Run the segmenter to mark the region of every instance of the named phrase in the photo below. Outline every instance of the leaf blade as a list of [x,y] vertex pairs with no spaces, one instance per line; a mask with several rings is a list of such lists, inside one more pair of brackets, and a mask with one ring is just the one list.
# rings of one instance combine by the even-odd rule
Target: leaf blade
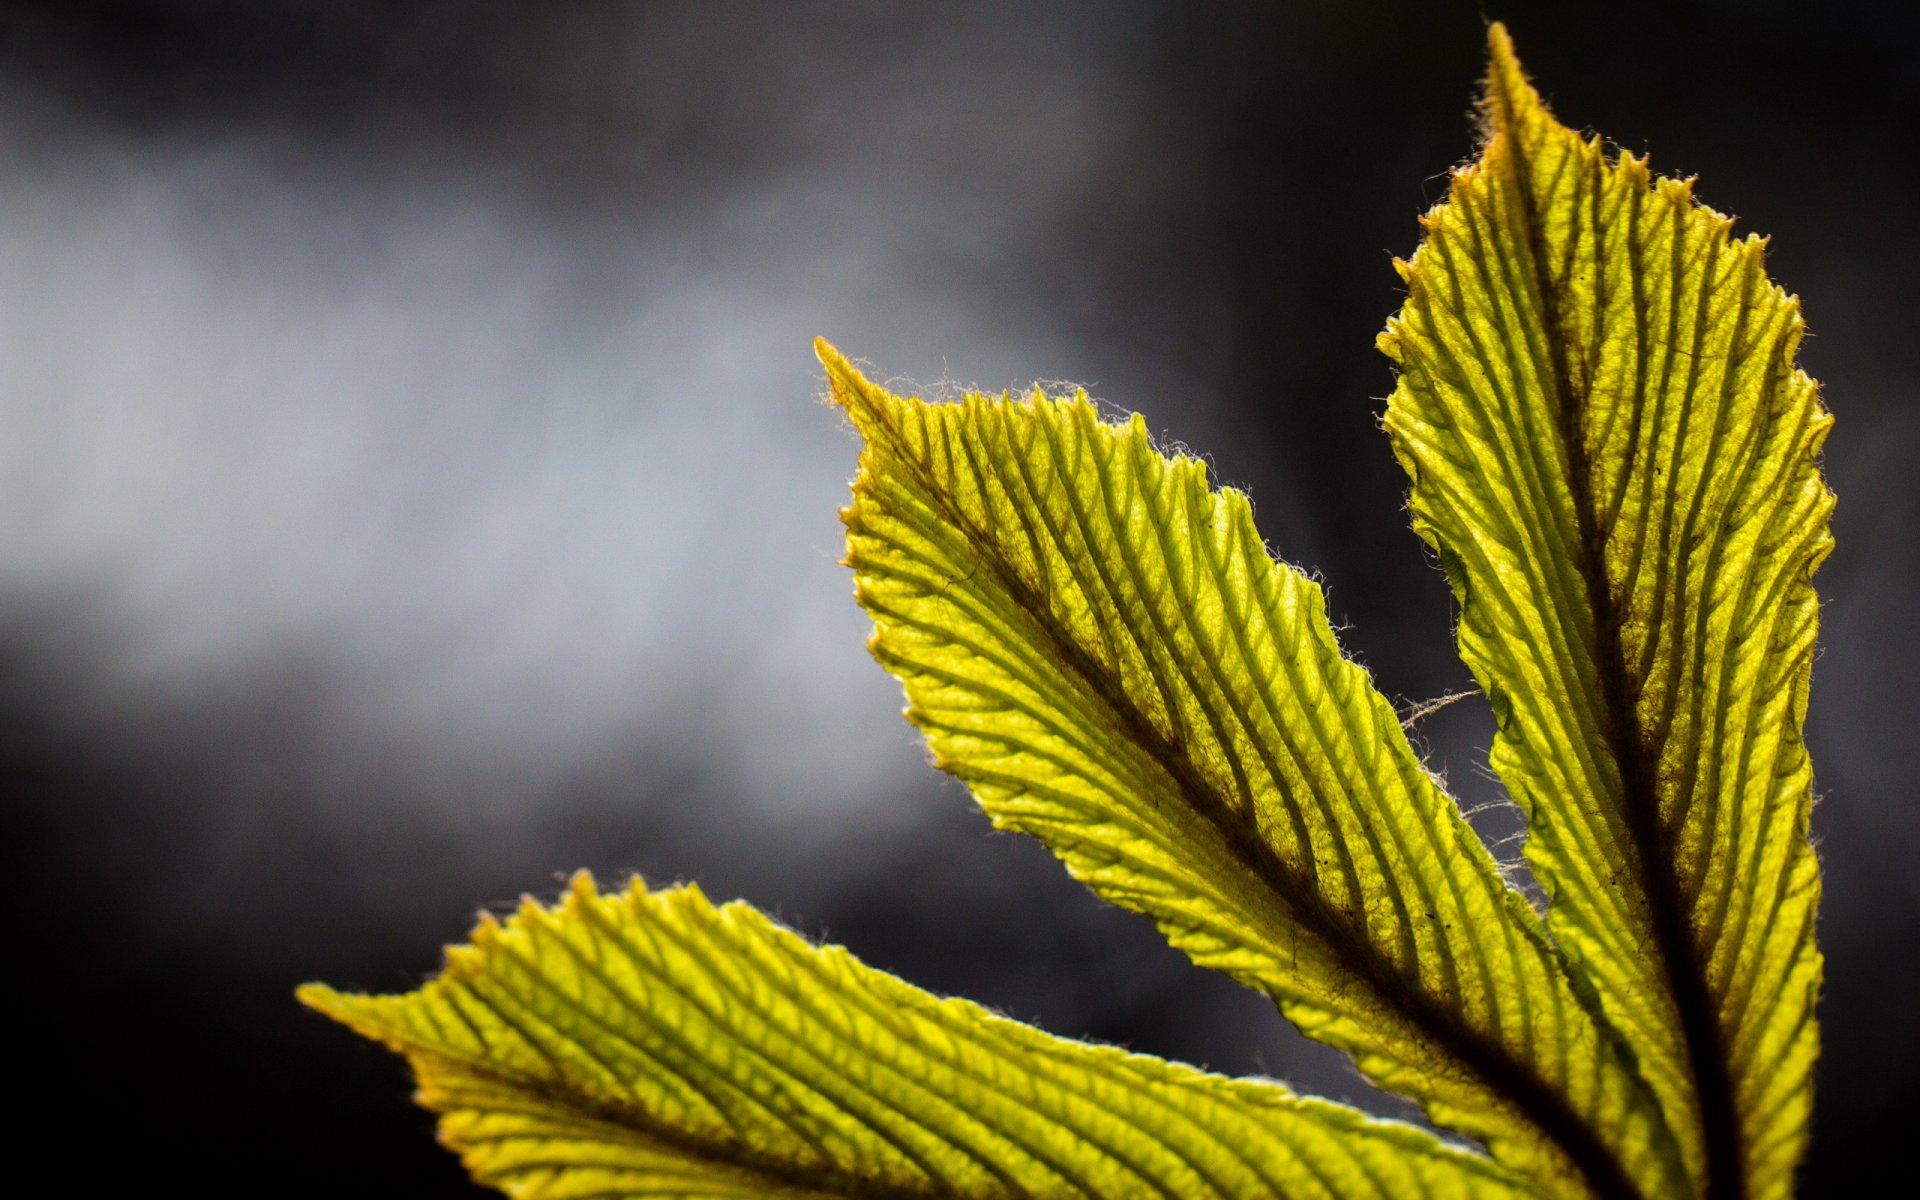
[[1655,1107],[1569,985],[1534,916],[1412,753],[1390,706],[1335,644],[1317,585],[1269,556],[1242,494],[1211,489],[1201,463],[1159,455],[1140,421],[1110,426],[1083,399],[930,403],[890,395],[820,343],[834,393],[867,440],[846,521],[857,597],[875,619],[874,654],[906,687],[909,719],[927,734],[937,764],[967,782],[996,824],[1040,836],[1089,885],[1113,902],[1145,912],[1190,956],[1271,994],[1302,1031],[1351,1052],[1376,1083],[1417,1097],[1436,1121],[1482,1138],[1497,1158],[1546,1193],[1665,1194],[1680,1168]]
[[408,1055],[420,1079],[422,1103],[442,1114],[442,1133],[480,1181],[538,1200],[594,1196],[1216,1196],[1283,1194],[1332,1197],[1517,1195],[1490,1161],[1446,1147],[1424,1132],[1256,1082],[1225,1079],[1154,1059],[1051,1037],[958,1000],[940,1000],[859,963],[837,947],[813,947],[745,905],[712,906],[692,888],[601,895],[584,873],[554,909],[528,902],[503,924],[485,920],[440,977],[407,996],[349,996],[310,984],[303,1001]]
[[1401,370],[1385,423],[1412,480],[1415,527],[1439,551],[1462,607],[1459,645],[1501,718],[1492,763],[1529,815],[1528,859],[1553,899],[1550,924],[1613,1023],[1630,1039],[1683,1144],[1695,1186],[1722,1196],[1785,1194],[1808,1127],[1820,960],[1811,935],[1819,876],[1806,836],[1811,778],[1800,733],[1817,615],[1809,577],[1830,543],[1816,455],[1828,421],[1811,380],[1792,366],[1801,327],[1797,303],[1766,278],[1759,239],[1733,240],[1728,219],[1694,204],[1690,184],[1650,178],[1643,159],[1618,158],[1553,120],[1495,25],[1487,97],[1488,139],[1478,162],[1457,172],[1449,200],[1426,217],[1423,247],[1403,269],[1409,301],[1381,341]]

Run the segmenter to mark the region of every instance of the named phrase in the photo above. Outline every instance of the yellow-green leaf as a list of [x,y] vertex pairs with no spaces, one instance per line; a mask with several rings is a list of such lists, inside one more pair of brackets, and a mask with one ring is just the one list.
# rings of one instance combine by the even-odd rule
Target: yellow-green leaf
[[1762,239],[1731,237],[1731,220],[1693,202],[1691,182],[1651,178],[1644,162],[1558,124],[1524,76],[1503,30],[1495,25],[1485,107],[1487,139],[1479,160],[1455,173],[1449,198],[1425,218],[1426,241],[1406,265],[1407,304],[1381,341],[1401,370],[1385,423],[1411,477],[1415,527],[1439,552],[1461,605],[1460,650],[1492,699],[1500,727],[1491,761],[1529,816],[1528,860],[1551,898],[1551,926],[1615,1027],[1629,1040],[1681,1139],[1693,1186],[1721,1199],[1787,1194],[1808,1126],[1820,961],[1812,935],[1819,876],[1807,839],[1811,779],[1801,733],[1817,614],[1809,576],[1827,551],[1830,498],[1815,463],[1829,420],[1794,358],[1802,327],[1797,302],[1766,278]]
[[305,1002],[408,1056],[418,1076],[421,1103],[442,1114],[442,1138],[461,1153],[476,1179],[530,1200],[666,1197],[1050,1198],[1515,1197],[1521,1194],[1490,1161],[1445,1146],[1425,1132],[1260,1082],[1225,1078],[1113,1048],[1060,1040],[959,999],[939,999],[861,964],[840,947],[815,947],[742,903],[714,908],[692,887],[601,895],[583,873],[556,908],[528,902],[504,924],[484,918],[469,945],[449,949],[445,972],[412,994],[356,997],[311,984],[300,993]]
[[937,764],[967,782],[996,824],[1040,836],[1100,895],[1149,915],[1194,960],[1268,992],[1304,1032],[1350,1052],[1374,1082],[1417,1098],[1436,1122],[1471,1134],[1540,1194],[1671,1195],[1688,1182],[1656,1104],[1572,988],[1538,921],[1409,747],[1391,707],[1335,643],[1318,586],[1268,555],[1243,494],[1210,488],[1202,463],[1156,452],[1141,421],[1106,423],[1086,399],[968,397],[954,405],[892,396],[820,343],[834,395],[867,440],[846,521],[857,597],[876,622],[872,651],[906,686],[909,718],[927,734]]

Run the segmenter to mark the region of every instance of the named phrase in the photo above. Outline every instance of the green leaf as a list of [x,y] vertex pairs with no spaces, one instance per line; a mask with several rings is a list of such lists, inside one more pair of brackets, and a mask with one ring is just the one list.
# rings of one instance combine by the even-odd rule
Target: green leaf
[[939,999],[861,964],[839,947],[814,947],[742,903],[714,908],[692,887],[601,896],[584,873],[554,909],[527,902],[504,924],[484,917],[470,945],[449,949],[445,973],[407,996],[348,996],[314,984],[300,991],[305,1002],[408,1056],[417,1072],[422,1103],[442,1114],[442,1134],[479,1180],[530,1200],[637,1197],[1254,1197],[1496,1197],[1520,1195],[1491,1162],[1444,1146],[1425,1132],[1258,1082],[1226,1079],[1147,1057],[1055,1038],[957,999]]
[[968,397],[953,405],[892,396],[820,342],[834,395],[867,440],[846,521],[858,599],[876,621],[872,652],[906,686],[909,719],[927,734],[937,765],[966,781],[997,825],[1037,835],[1103,897],[1150,915],[1190,957],[1269,993],[1304,1032],[1350,1052],[1373,1082],[1418,1098],[1435,1122],[1471,1134],[1540,1194],[1673,1195],[1688,1184],[1657,1105],[1572,988],[1536,917],[1411,750],[1390,705],[1336,646],[1317,585],[1269,556],[1242,493],[1210,489],[1202,463],[1156,452],[1141,421],[1106,423],[1086,399]]
[[1409,298],[1380,341],[1401,372],[1384,424],[1411,478],[1415,529],[1438,550],[1461,606],[1460,649],[1492,701],[1499,728],[1492,760],[1529,816],[1528,857],[1552,904],[1550,928],[1513,888],[1409,746],[1391,708],[1336,645],[1317,585],[1269,556],[1242,494],[1212,488],[1201,463],[1155,450],[1141,420],[1105,421],[1084,395],[931,403],[890,394],[820,342],[834,394],[866,441],[846,520],[857,597],[875,619],[874,654],[899,677],[939,765],[967,782],[997,825],[1038,835],[1102,896],[1148,914],[1190,957],[1267,992],[1303,1031],[1351,1053],[1374,1082],[1417,1098],[1435,1122],[1481,1139],[1491,1160],[1334,1104],[1046,1034],[925,993],[689,889],[601,896],[583,874],[560,906],[484,922],[439,978],[406,997],[350,997],[313,985],[302,999],[408,1055],[449,1140],[480,1179],[522,1196],[1455,1196],[1784,1196],[1807,1137],[1820,963],[1812,934],[1819,875],[1806,836],[1812,786],[1802,733],[1830,499],[1816,466],[1828,419],[1794,357],[1802,329],[1796,303],[1764,276],[1763,247],[1629,154],[1617,158],[1552,120],[1495,24],[1482,157],[1460,171],[1404,275]]
[[1801,734],[1817,615],[1809,576],[1827,551],[1830,500],[1815,459],[1830,420],[1794,359],[1802,327],[1797,303],[1765,276],[1763,240],[1730,236],[1731,220],[1694,203],[1690,182],[1650,178],[1644,158],[1617,157],[1555,121],[1522,73],[1503,29],[1494,26],[1482,157],[1455,174],[1449,199],[1425,218],[1426,242],[1403,269],[1408,303],[1380,342],[1402,372],[1385,422],[1410,477],[1415,527],[1439,552],[1461,606],[1460,651],[1493,701],[1500,728],[1491,761],[1529,816],[1528,861],[1550,896],[1552,928],[1614,1027],[1629,1040],[1681,1139],[1694,1185],[1720,1198],[1786,1195],[1806,1137],[1817,1043],[1813,1007],[1822,969],[1812,936],[1819,875],[1807,838],[1811,776]]

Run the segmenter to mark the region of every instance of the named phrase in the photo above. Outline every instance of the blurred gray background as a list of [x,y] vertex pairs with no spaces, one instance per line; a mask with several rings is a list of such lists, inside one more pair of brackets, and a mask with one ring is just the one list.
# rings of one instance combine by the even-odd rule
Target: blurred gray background
[[[933,990],[961,993],[1047,1027],[1368,1101],[1368,1090],[1337,1057],[1305,1045],[1256,997],[1189,967],[1142,920],[1093,902],[1033,843],[992,834],[898,718],[899,688],[866,657],[835,520],[858,447],[822,392],[808,340],[821,333],[895,380],[1002,387],[1069,378],[1198,452],[1254,496],[1268,541],[1325,578],[1349,647],[1406,703],[1462,688],[1445,583],[1404,522],[1402,479],[1375,424],[1391,379],[1371,340],[1399,298],[1390,264],[1472,143],[1468,116],[1488,17],[1505,18],[1560,116],[1605,132],[1774,240],[1773,273],[1804,299],[1813,335],[1803,355],[1839,418],[1826,465],[1840,500],[1811,721],[1827,879],[1825,1049],[1810,1195],[1899,1160],[1920,1091],[1920,824],[1911,801],[1920,501],[1914,280],[1920,277],[1920,42],[1907,5],[1414,3],[750,4],[160,3],[0,3],[0,763],[14,999],[42,1064],[22,1073],[49,1127],[88,1129],[107,1180],[154,1172],[205,1193],[477,1195],[431,1138],[397,1061],[293,1005],[301,980],[392,990],[421,980],[473,916],[581,866],[745,897]],[[1469,805],[1499,801],[1484,765],[1490,719],[1477,699],[1427,718],[1421,739]],[[1510,810],[1479,818],[1512,855]]]

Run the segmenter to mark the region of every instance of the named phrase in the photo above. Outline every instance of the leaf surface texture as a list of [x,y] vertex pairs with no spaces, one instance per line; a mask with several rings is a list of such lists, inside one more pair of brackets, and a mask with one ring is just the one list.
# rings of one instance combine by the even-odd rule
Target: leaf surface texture
[[1402,270],[1409,296],[1381,342],[1401,371],[1385,422],[1411,479],[1415,529],[1438,550],[1461,604],[1460,651],[1493,701],[1499,728],[1491,762],[1529,816],[1528,860],[1551,898],[1551,928],[1612,1025],[1631,1042],[1686,1155],[1692,1187],[1724,1198],[1786,1195],[1806,1137],[1817,1043],[1812,1011],[1822,968],[1812,935],[1819,876],[1807,838],[1811,777],[1801,732],[1817,616],[1810,575],[1827,550],[1830,501],[1815,459],[1829,420],[1794,356],[1803,329],[1797,303],[1765,276],[1762,239],[1731,237],[1731,220],[1693,202],[1690,182],[1651,178],[1644,162],[1558,124],[1522,73],[1503,29],[1495,27],[1485,110],[1488,138],[1479,161],[1455,173],[1449,198],[1425,218],[1426,241]]
[[1109,420],[1083,394],[925,401],[880,388],[822,341],[831,393],[865,441],[845,523],[857,598],[874,620],[873,654],[899,681],[937,764],[967,784],[996,825],[1039,837],[1104,898],[1148,915],[1193,960],[1266,992],[1303,1032],[1350,1053],[1372,1082],[1415,1098],[1435,1123],[1479,1139],[1487,1155],[1287,1089],[1049,1036],[960,1000],[940,999],[689,887],[604,895],[582,874],[559,904],[483,921],[439,977],[407,996],[352,996],[310,984],[304,1001],[407,1055],[447,1140],[481,1181],[536,1200],[630,1197],[1447,1197],[1786,1197],[1809,1127],[1821,961],[1812,935],[1820,880],[1807,835],[1812,783],[1802,732],[1818,614],[1810,578],[1831,545],[1818,454],[1830,420],[1795,357],[1802,331],[1797,302],[1766,277],[1763,246],[1674,182],[1554,120],[1494,24],[1480,158],[1457,171],[1403,275],[1408,299],[1379,342],[1400,370],[1384,423],[1411,483],[1413,526],[1438,553],[1460,607],[1459,648],[1495,709],[1493,765],[1528,817],[1527,859],[1549,902],[1547,921],[1514,888],[1410,746],[1392,708],[1336,643],[1318,585],[1268,553],[1243,494],[1211,486],[1203,463],[1156,449],[1141,418]]
[[1436,1122],[1482,1138],[1496,1157],[1544,1194],[1672,1195],[1686,1180],[1657,1106],[1573,989],[1539,922],[1409,747],[1391,706],[1336,646],[1318,586],[1267,553],[1244,494],[1210,488],[1202,463],[1157,452],[1140,420],[1108,423],[1084,396],[931,403],[889,394],[822,343],[833,393],[867,441],[846,522],[857,597],[876,622],[872,651],[905,684],[909,718],[926,733],[938,765],[967,782],[997,825],[1037,835],[1103,897],[1151,915],[1178,948],[1270,994],[1304,1032],[1352,1053],[1374,1083],[1418,1098]]
[[504,924],[484,919],[470,945],[450,949],[444,974],[407,996],[353,996],[310,985],[306,1002],[405,1054],[416,1068],[422,1102],[442,1114],[442,1134],[480,1181],[532,1200],[664,1197],[901,1197],[1436,1198],[1522,1195],[1489,1161],[1445,1146],[1423,1131],[1255,1081],[1232,1080],[1152,1058],[1052,1037],[959,999],[939,999],[860,963],[839,947],[815,947],[742,903],[715,908],[691,887],[601,895],[583,874],[556,908],[528,902]]

